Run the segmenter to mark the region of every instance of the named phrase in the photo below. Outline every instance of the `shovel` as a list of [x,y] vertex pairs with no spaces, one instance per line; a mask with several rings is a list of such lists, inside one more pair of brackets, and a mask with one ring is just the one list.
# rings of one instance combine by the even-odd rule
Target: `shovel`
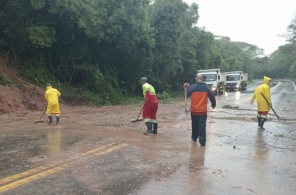
[[184,108],[185,106],[185,112],[180,113],[180,116],[179,114],[178,119],[181,119],[185,117],[189,112],[189,110],[187,108],[187,88],[184,88],[184,92],[185,102]]
[[277,119],[281,119],[280,118],[270,104],[266,98],[261,91],[261,94],[264,98],[273,111],[277,118]]
[[136,119],[132,119],[131,121],[132,123],[135,122],[143,121],[143,118],[139,118],[142,111],[144,107],[142,107],[139,113],[137,118]]
[[185,114],[186,114],[190,111],[188,110],[187,109],[187,88],[189,87],[185,88],[184,89],[185,103]]

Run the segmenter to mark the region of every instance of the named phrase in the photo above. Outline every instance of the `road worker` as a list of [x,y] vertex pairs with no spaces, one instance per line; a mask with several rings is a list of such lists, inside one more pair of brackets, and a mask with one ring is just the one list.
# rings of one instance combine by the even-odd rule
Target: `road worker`
[[45,100],[47,101],[47,105],[46,114],[47,114],[49,119],[48,124],[52,124],[53,121],[52,116],[53,115],[57,116],[56,117],[56,124],[58,125],[60,121],[60,112],[59,101],[59,97],[61,94],[58,90],[52,87],[51,84],[47,84],[47,89],[45,93]]
[[191,134],[192,141],[197,142],[197,138],[198,139],[201,146],[205,146],[206,144],[206,131],[207,111],[207,107],[208,99],[209,99],[211,103],[211,107],[214,109],[216,106],[216,101],[215,96],[211,91],[209,87],[204,83],[203,82],[204,78],[202,74],[197,74],[196,77],[196,83],[195,83],[191,85],[189,83],[185,83],[183,86],[184,90],[187,91],[187,97],[191,96],[191,102],[190,109],[191,113],[192,131],[192,136]]
[[158,108],[158,101],[155,90],[153,86],[147,82],[147,78],[146,77],[142,77],[139,81],[141,83],[143,91],[143,93],[145,101],[143,107],[143,114],[142,112],[143,119],[147,127],[147,131],[143,133],[146,135],[151,134],[157,134],[158,123],[156,119],[156,116]]
[[270,84],[271,78],[264,76],[263,80],[263,84],[259,85],[256,89],[252,96],[251,100],[251,104],[253,104],[253,103],[256,98],[257,103],[257,107],[258,113],[257,112],[258,125],[258,129],[261,130],[265,130],[264,125],[267,119],[267,115],[272,105],[270,91]]

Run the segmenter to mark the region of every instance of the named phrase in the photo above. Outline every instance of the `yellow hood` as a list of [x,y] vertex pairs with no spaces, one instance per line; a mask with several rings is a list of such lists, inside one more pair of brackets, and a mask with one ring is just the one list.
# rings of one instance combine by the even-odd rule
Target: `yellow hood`
[[271,78],[264,76],[264,82],[263,83],[268,85],[271,79]]

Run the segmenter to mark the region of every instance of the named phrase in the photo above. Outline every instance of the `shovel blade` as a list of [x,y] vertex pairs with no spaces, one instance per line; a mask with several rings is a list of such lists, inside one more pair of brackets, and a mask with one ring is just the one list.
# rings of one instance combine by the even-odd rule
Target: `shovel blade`
[[132,119],[131,121],[132,123],[135,122],[143,121],[143,118],[139,118],[137,119]]
[[37,123],[44,123],[44,120],[36,120],[34,123],[36,124]]
[[181,119],[187,116],[187,114],[191,111],[187,109],[185,109],[185,112],[181,112],[178,117],[178,119]]

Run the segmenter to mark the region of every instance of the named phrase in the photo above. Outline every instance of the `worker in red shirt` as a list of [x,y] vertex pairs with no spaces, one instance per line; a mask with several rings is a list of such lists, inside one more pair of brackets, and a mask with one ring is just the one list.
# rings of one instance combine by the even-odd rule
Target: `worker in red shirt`
[[156,115],[158,108],[158,101],[155,90],[153,86],[147,82],[147,78],[146,77],[142,77],[139,81],[141,83],[145,100],[143,107],[143,114],[142,112],[143,119],[147,127],[147,131],[143,133],[145,134],[144,135],[152,134],[157,134],[157,132],[158,124],[156,119]]

